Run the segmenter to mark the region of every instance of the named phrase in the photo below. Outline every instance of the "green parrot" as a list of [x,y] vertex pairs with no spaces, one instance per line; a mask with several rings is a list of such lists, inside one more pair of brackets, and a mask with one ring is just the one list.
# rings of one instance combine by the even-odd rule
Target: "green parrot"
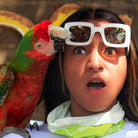
[[29,121],[38,101],[39,101],[41,94],[45,77],[50,61],[54,59],[55,54],[57,51],[57,47],[54,48],[55,44],[55,41],[59,40],[59,42],[66,39],[67,37],[71,37],[70,33],[65,31],[64,28],[53,26],[51,22],[47,20],[45,20],[31,28],[24,36],[21,41],[16,51],[15,55],[11,61],[4,65],[0,65],[0,132],[1,130],[0,136],[6,135],[6,134],[11,132],[5,130],[11,130],[9,129],[4,129],[9,127],[18,128],[25,128]]

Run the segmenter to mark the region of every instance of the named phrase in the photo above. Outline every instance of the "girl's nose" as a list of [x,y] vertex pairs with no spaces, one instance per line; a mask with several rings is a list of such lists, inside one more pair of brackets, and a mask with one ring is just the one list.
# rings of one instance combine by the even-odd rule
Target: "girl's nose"
[[103,59],[100,55],[98,51],[99,50],[94,49],[96,50],[94,50],[88,55],[87,64],[86,66],[88,66],[86,68],[88,69],[86,70],[93,72],[91,71],[95,72],[99,72],[103,71],[104,67],[104,63]]

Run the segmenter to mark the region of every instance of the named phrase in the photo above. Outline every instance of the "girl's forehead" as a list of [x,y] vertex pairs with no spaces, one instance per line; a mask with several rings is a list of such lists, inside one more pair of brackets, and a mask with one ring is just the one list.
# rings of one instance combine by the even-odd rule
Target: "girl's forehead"
[[94,26],[99,27],[103,24],[111,23],[109,21],[105,20],[86,20],[81,22],[88,22],[94,24]]

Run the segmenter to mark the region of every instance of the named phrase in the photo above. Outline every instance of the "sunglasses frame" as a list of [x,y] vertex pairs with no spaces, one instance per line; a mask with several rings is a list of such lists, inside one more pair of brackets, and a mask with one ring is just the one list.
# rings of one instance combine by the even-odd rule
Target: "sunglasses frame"
[[[64,29],[68,31],[69,31],[70,27],[75,26],[84,26],[88,27],[92,30],[90,36],[89,40],[86,42],[72,42],[68,37],[65,41],[67,45],[78,46],[84,46],[89,45],[92,41],[93,37],[96,32],[99,32],[101,34],[103,41],[106,46],[113,47],[127,47],[127,51],[129,51],[130,40],[131,36],[131,31],[130,26],[126,25],[127,24],[114,23],[110,23],[104,24],[99,27],[95,27],[94,24],[87,22],[69,22],[65,24]],[[113,27],[122,28],[126,31],[126,38],[124,43],[122,44],[113,44],[108,42],[105,37],[104,33],[104,29],[109,27]]]

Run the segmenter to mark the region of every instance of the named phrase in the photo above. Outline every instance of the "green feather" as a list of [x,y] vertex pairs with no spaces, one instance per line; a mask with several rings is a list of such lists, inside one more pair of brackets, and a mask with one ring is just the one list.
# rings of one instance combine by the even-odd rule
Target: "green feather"
[[25,52],[33,50],[32,38],[33,34],[33,28],[31,29],[25,34],[20,43],[16,51],[16,53],[12,60],[6,65],[8,65],[12,66],[13,70],[16,71],[20,72],[24,71],[28,68],[31,67],[29,66],[35,62],[31,59],[30,58],[28,55],[25,55]]

